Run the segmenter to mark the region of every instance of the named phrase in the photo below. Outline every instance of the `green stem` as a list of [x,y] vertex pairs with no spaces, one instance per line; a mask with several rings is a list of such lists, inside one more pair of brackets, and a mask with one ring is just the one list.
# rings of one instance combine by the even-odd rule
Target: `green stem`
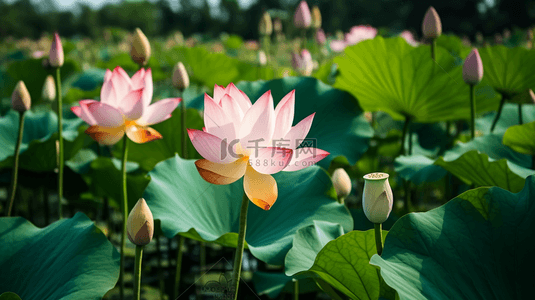
[[470,108],[471,114],[470,125],[471,139],[472,141],[475,137],[475,116],[476,112],[475,93],[475,85],[470,85]]
[[161,258],[162,254],[161,251],[161,247],[160,234],[156,234],[156,240],[157,260],[158,268],[159,288],[159,293],[160,299],[163,299],[164,289],[164,280],[163,276]]
[[294,300],[298,300],[299,298],[299,281],[295,279],[294,280]]
[[21,142],[22,142],[24,126],[24,112],[19,112],[19,130],[17,139],[17,143],[15,148],[12,175],[10,194],[10,199],[9,206],[7,214],[8,218],[11,214],[16,193],[18,173],[18,165],[20,149]]
[[314,278],[314,280],[316,283],[320,288],[322,290],[326,293],[333,299],[338,300],[342,300],[342,299],[338,294],[332,287],[331,285],[327,283],[323,280],[319,278]]
[[405,120],[404,125],[402,132],[401,145],[401,155],[405,155],[406,154],[405,149],[405,142],[407,134],[409,127],[410,121],[410,117],[407,116]]
[[412,151],[413,139],[412,140],[413,133],[412,129],[409,123],[408,134],[408,155],[412,155]]
[[203,242],[199,242],[200,250],[200,255],[199,253],[200,259],[200,265],[201,275],[202,275],[206,268],[206,244]]
[[376,223],[374,224],[375,232],[375,237],[377,253],[379,255],[381,255],[383,250],[382,237],[382,224],[380,223]]
[[123,147],[122,170],[121,168],[122,175],[122,179],[123,213],[123,222],[121,240],[120,263],[120,274],[119,278],[120,284],[120,298],[124,300],[124,254],[126,243],[127,222],[128,214],[128,208],[127,187],[126,166],[128,151],[128,137],[124,134],[123,141]]
[[523,123],[522,109],[522,105],[520,102],[518,105],[518,112],[519,124],[522,125]]
[[234,266],[233,271],[232,282],[234,289],[234,299],[237,300],[238,294],[239,283],[241,271],[244,246],[246,230],[247,217],[247,213],[249,202],[249,200],[245,192],[244,193],[241,206],[240,215],[239,230],[238,243],[235,254]]
[[502,96],[501,102],[500,102],[496,117],[495,118],[491,126],[490,132],[492,133],[495,128],[496,125],[501,115],[502,110],[505,102],[506,101],[506,97]]
[[436,61],[436,39],[433,38],[431,44],[431,57],[433,61]]
[[58,180],[58,211],[59,219],[62,219],[63,215],[62,207],[63,191],[64,152],[63,149],[63,138],[62,134],[63,130],[62,99],[61,83],[60,70],[59,66],[56,70],[56,81],[55,79],[56,87],[56,92],[58,115],[58,130],[59,152]]
[[[187,135],[188,137],[186,126],[186,110],[185,101],[183,98],[180,103],[181,113],[181,125],[182,135],[181,142],[182,158],[186,159],[187,157]],[[184,96],[181,90],[180,92],[180,96]]]
[[141,270],[143,251],[143,246],[136,245],[135,256],[134,277],[134,300],[140,300],[140,295],[141,275]]
[[183,253],[183,246],[185,239],[186,238],[180,235],[179,234],[179,238],[177,252],[176,267],[175,278],[174,299],[178,298],[180,289],[181,268],[181,265]]

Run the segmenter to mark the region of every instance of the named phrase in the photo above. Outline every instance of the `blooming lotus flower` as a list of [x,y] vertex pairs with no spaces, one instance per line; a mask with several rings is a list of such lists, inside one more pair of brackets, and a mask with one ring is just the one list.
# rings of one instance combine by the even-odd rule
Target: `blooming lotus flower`
[[181,100],[180,98],[165,99],[150,105],[153,91],[151,69],[141,69],[130,78],[122,68],[116,67],[113,72],[106,70],[103,86],[101,90],[101,101],[89,100],[80,100],[80,106],[70,107],[73,112],[91,126],[85,132],[98,142],[107,145],[112,145],[118,142],[125,134],[133,141],[137,143],[143,143],[162,138],[161,134],[148,126],[159,123],[171,117],[171,113],[177,106]]
[[414,36],[410,31],[406,30],[403,30],[400,35],[406,42],[412,46],[418,46],[419,44],[414,37]]
[[363,193],[362,203],[364,212],[367,218],[373,223],[379,224],[385,222],[388,218],[393,206],[393,194],[388,180],[389,174],[385,173],[371,173],[364,176],[365,182]]
[[375,37],[377,34],[377,29],[371,26],[365,25],[358,25],[360,26],[355,26],[351,28],[350,32],[345,34],[344,40],[337,40],[331,41],[330,46],[333,51],[338,52],[342,52],[347,46],[354,45],[364,40],[376,38]]
[[476,85],[482,80],[483,74],[483,63],[477,49],[473,49],[467,57],[463,65],[463,79],[467,84],[472,85]]
[[292,67],[298,72],[304,76],[310,76],[312,72],[314,67],[314,63],[311,56],[310,52],[308,50],[304,49],[303,51],[302,49],[301,54],[299,54],[294,52],[292,55]]
[[312,22],[312,18],[310,10],[308,5],[305,1],[301,1],[298,6],[294,15],[294,24],[296,28],[308,28],[310,27]]
[[294,171],[306,168],[326,157],[329,153],[323,150],[314,148],[305,148],[296,149],[307,135],[310,129],[315,114],[311,114],[296,125],[292,127],[294,115],[295,90],[287,94],[274,109],[272,96],[270,90],[263,94],[253,105],[246,94],[230,83],[226,88],[215,85],[213,98],[205,94],[204,105],[204,115],[205,127],[201,130],[188,129],[188,134],[195,148],[204,159],[195,162],[200,175],[208,182],[220,185],[233,183],[243,177],[244,190],[249,199],[256,205],[265,210],[269,210],[277,199],[278,192],[276,182],[271,175],[283,171]]

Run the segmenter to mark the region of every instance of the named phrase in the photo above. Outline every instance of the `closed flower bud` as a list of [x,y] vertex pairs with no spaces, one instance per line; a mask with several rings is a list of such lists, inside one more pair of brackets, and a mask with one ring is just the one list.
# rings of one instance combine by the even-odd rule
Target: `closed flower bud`
[[178,62],[175,66],[173,71],[172,80],[174,87],[180,90],[183,90],[189,87],[189,77],[185,67],[182,62]]
[[139,200],[131,211],[127,220],[127,234],[130,241],[134,244],[139,246],[143,246],[149,244],[152,239],[154,231],[154,222],[152,213],[150,209],[143,198],[140,198]]
[[320,11],[318,6],[314,6],[312,9],[311,13],[312,23],[311,23],[313,28],[317,29],[321,28],[322,22],[321,12]]
[[259,33],[262,35],[271,35],[273,31],[273,26],[271,17],[268,12],[265,12],[262,16],[262,17],[259,24]]
[[320,45],[324,45],[326,41],[326,37],[324,32],[323,29],[319,28],[320,29],[317,29],[315,37],[316,42]]
[[346,172],[343,168],[338,168],[333,172],[332,179],[333,185],[336,191],[337,195],[339,199],[343,199],[345,198],[350,194],[352,186],[350,178]]
[[136,28],[131,44],[131,49],[130,53],[132,60],[141,66],[145,65],[148,61],[151,55],[151,49],[150,44],[147,38],[142,31],[138,28]]
[[31,105],[31,98],[29,93],[23,81],[19,81],[16,86],[12,94],[11,101],[12,99],[12,108],[17,111],[22,112],[24,112],[30,109]]
[[56,96],[56,91],[54,79],[52,75],[48,75],[45,80],[42,90],[42,99],[48,101],[54,101],[54,100]]
[[309,28],[311,25],[312,19],[310,10],[308,5],[305,1],[301,1],[298,6],[294,15],[294,23],[295,27],[300,28]]
[[51,45],[49,56],[49,62],[50,66],[55,67],[61,67],[64,63],[64,54],[62,44],[59,36],[58,33],[54,33],[54,38]]
[[477,49],[473,49],[467,57],[464,63],[463,68],[463,79],[467,84],[472,85],[476,85],[482,80],[483,74],[483,64],[480,56]]
[[385,173],[371,173],[364,176],[365,181],[362,202],[363,209],[366,216],[372,223],[380,224],[386,221],[392,209],[393,203],[393,194],[388,180],[389,174]]
[[441,35],[442,31],[442,26],[440,18],[434,7],[431,6],[427,11],[424,18],[422,25],[422,29],[423,35],[426,38],[433,38],[431,39],[437,38]]
[[273,22],[273,28],[275,32],[280,33],[282,32],[282,24],[281,20],[277,18]]
[[260,50],[258,53],[258,61],[261,66],[265,66],[267,63],[267,57],[264,51]]

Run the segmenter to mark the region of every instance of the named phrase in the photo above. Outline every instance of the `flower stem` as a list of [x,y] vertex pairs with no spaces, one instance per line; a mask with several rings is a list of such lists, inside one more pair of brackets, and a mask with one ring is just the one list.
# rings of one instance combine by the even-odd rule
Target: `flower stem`
[[141,268],[143,252],[143,246],[136,245],[135,256],[134,277],[134,300],[140,300],[140,293],[141,273]]
[[436,61],[436,39],[433,38],[431,44],[431,57],[433,61]]
[[63,176],[64,162],[63,139],[62,134],[63,130],[62,99],[61,85],[60,70],[59,66],[56,70],[56,81],[55,79],[56,87],[57,108],[58,112],[58,130],[59,152],[58,180],[58,211],[59,219],[62,219],[63,215],[62,210],[63,188]]
[[126,243],[127,222],[128,214],[128,208],[127,187],[126,166],[128,151],[128,137],[124,134],[123,141],[123,147],[122,170],[121,168],[122,176],[122,183],[123,205],[123,222],[121,240],[120,263],[120,298],[124,300],[124,254]]
[[238,242],[235,254],[234,266],[233,271],[232,282],[234,289],[234,299],[237,300],[240,276],[242,264],[242,260],[244,248],[245,237],[246,231],[247,215],[249,200],[245,192],[244,193],[241,206],[240,215],[239,229]]
[[180,235],[179,235],[176,264],[175,280],[175,284],[174,293],[175,291],[174,298],[178,298],[180,289],[181,268],[182,257],[183,255],[183,250],[182,250],[185,239],[186,238]]
[[374,224],[375,230],[375,237],[377,253],[379,255],[381,255],[383,250],[382,239],[382,224],[380,223],[376,223]]
[[495,128],[496,125],[501,115],[502,110],[506,99],[503,95],[501,101],[502,102],[500,102],[496,117],[495,118],[491,126],[490,133],[492,133]]
[[[181,113],[181,132],[182,130],[181,142],[182,158],[186,159],[187,157],[187,135],[188,137],[186,126],[186,110],[185,101],[183,98],[180,103]],[[179,96],[183,96],[183,92],[181,90]]]
[[402,131],[401,146],[401,155],[405,155],[406,154],[405,149],[405,140],[408,132],[410,121],[410,117],[407,116],[405,120],[404,126]]
[[299,298],[299,281],[295,279],[294,280],[294,300],[298,300]]
[[475,94],[475,85],[470,85],[470,102],[471,118],[470,123],[471,139],[472,141],[475,137],[475,115],[476,111]]
[[162,254],[161,249],[161,240],[160,242],[161,237],[159,233],[155,235],[156,240],[157,260],[158,267],[157,274],[158,272],[159,288],[159,298],[163,300],[164,288],[164,280],[163,275],[161,258]]
[[7,214],[8,217],[11,216],[17,186],[18,170],[18,165],[20,149],[21,142],[22,142],[24,126],[24,112],[19,112],[19,130],[17,139],[17,143],[15,148],[12,175],[10,194],[10,199],[9,206]]
[[522,105],[520,102],[518,105],[518,112],[519,124],[522,125],[523,123],[522,109]]

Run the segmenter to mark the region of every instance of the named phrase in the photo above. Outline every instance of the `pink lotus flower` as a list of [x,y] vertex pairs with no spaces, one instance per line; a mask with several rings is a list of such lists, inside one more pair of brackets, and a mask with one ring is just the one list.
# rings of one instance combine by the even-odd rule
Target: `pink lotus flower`
[[414,36],[410,31],[406,30],[404,30],[400,35],[406,42],[412,46],[418,46],[419,44],[414,37]]
[[375,37],[377,34],[377,29],[373,27],[368,25],[364,26],[365,25],[358,25],[360,26],[355,26],[351,28],[350,32],[345,34],[345,40],[337,40],[331,41],[330,46],[333,51],[338,52],[342,52],[347,46],[354,45],[364,40],[376,38]]
[[323,46],[325,44],[326,40],[326,36],[323,30],[324,29],[319,28],[316,32],[315,37],[315,39],[318,44],[318,45]]
[[249,199],[256,205],[265,210],[269,210],[276,200],[278,194],[276,180],[269,174],[274,174],[280,171],[294,171],[306,168],[326,157],[329,153],[320,149],[312,148],[302,148],[295,150],[307,135],[310,129],[315,114],[310,115],[296,125],[292,127],[294,115],[295,90],[287,94],[274,109],[271,91],[264,93],[253,105],[246,94],[231,83],[226,87],[215,85],[213,98],[205,94],[204,107],[204,118],[206,127],[201,130],[188,129],[189,136],[195,148],[204,158],[195,162],[200,175],[208,182],[220,185],[232,183],[244,177],[244,190]]
[[310,53],[307,49],[303,49],[300,54],[294,52],[292,55],[292,67],[303,76],[310,76],[312,73],[314,66],[312,58]]
[[162,100],[150,105],[152,99],[153,89],[151,70],[140,69],[131,79],[121,67],[116,67],[113,72],[107,70],[105,75],[100,97],[101,101],[89,100],[80,100],[80,106],[70,107],[73,112],[91,126],[85,132],[98,142],[105,145],[112,145],[118,142],[125,134],[133,141],[137,143],[143,143],[162,138],[161,134],[149,126],[163,121],[171,117],[171,113],[177,106],[182,98],[171,98]]
[[296,28],[308,28],[310,27],[312,22],[312,18],[310,10],[308,5],[305,1],[301,1],[298,6],[294,15],[294,24]]

